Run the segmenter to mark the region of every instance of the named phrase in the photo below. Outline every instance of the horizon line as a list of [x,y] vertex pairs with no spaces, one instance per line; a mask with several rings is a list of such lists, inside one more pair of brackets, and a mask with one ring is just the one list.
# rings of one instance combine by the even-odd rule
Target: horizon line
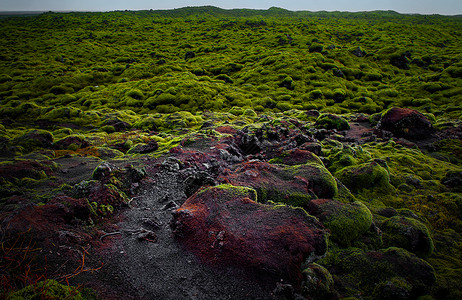
[[103,10],[51,10],[47,9],[41,10],[0,10],[0,15],[13,14],[11,15],[24,13],[35,14],[39,14],[52,12],[55,13],[84,13],[86,12],[91,13],[95,13],[99,12],[103,13],[110,12],[117,12],[130,11],[134,12],[141,11],[164,11],[181,9],[186,8],[200,8],[211,7],[220,9],[225,10],[237,10],[241,9],[254,10],[259,10],[266,11],[272,8],[276,8],[288,11],[289,12],[314,12],[312,13],[326,12],[333,13],[331,12],[350,13],[379,12],[392,12],[404,15],[440,16],[462,16],[462,13],[451,14],[429,13],[405,12],[400,12],[395,10],[389,9],[365,10],[361,11],[325,10],[320,10],[314,11],[301,9],[299,10],[292,10],[280,7],[259,8],[247,8],[243,7],[239,8],[222,8],[217,6],[209,5],[205,5],[201,6],[188,6],[172,8],[165,8],[155,9],[151,8],[141,9],[125,9]]

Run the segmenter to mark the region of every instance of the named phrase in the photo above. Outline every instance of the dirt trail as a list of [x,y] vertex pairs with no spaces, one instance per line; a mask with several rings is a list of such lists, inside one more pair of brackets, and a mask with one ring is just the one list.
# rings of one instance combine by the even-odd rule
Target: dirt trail
[[[172,210],[186,200],[182,183],[177,171],[166,168],[152,175],[152,181],[141,186],[142,194],[132,201],[131,208],[126,210],[123,214],[122,221],[118,224],[120,233],[110,237],[114,241],[110,256],[106,257],[106,276],[119,278],[115,282],[107,278],[113,285],[127,285],[121,291],[136,299],[272,299],[271,291],[275,288],[275,284],[256,280],[241,270],[225,268],[210,267],[202,263],[192,254],[181,248],[175,239],[169,224],[172,218]],[[139,235],[140,229],[155,232],[156,242],[152,242],[152,238],[142,239]],[[116,291],[121,286],[115,286]]]

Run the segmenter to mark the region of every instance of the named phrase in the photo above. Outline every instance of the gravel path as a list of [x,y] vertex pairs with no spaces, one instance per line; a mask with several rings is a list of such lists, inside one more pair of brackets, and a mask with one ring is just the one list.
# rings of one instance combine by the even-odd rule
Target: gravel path
[[171,211],[186,200],[181,181],[177,172],[165,169],[153,175],[152,181],[140,188],[145,191],[131,202],[132,208],[125,211],[117,233],[120,238],[114,239],[113,252],[110,257],[106,257],[109,272],[106,276],[112,276],[118,279],[111,284],[122,284],[127,286],[124,291],[135,299],[272,299],[271,291],[275,288],[275,283],[255,278],[241,270],[225,268],[210,267],[200,262],[193,254],[189,253],[178,244],[173,235],[169,224],[172,218]]

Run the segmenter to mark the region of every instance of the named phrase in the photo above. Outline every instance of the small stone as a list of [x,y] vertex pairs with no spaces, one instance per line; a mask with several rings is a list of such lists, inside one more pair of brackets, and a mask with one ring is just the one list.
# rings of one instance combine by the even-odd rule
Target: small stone
[[143,225],[150,228],[154,230],[157,230],[161,228],[163,224],[163,223],[159,218],[155,216],[156,217],[148,218],[142,218],[141,220]]
[[143,229],[143,231],[137,235],[137,239],[140,240],[146,240],[151,242],[155,242],[157,241],[157,237],[155,233],[152,231]]
[[162,210],[169,210],[174,209],[179,207],[179,206],[176,202],[172,200],[173,201],[169,201],[166,205],[163,206],[165,207],[162,207]]
[[116,166],[108,162],[103,162],[95,168],[92,175],[93,179],[99,180],[109,177],[113,171],[117,169]]

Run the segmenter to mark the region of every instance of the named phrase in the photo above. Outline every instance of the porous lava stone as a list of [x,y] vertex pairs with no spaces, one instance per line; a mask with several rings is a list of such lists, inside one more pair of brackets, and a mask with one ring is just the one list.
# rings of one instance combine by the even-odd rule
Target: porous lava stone
[[302,266],[325,254],[327,250],[327,232],[317,219],[307,214],[304,210],[283,205],[266,205],[255,202],[256,198],[256,192],[250,188],[227,185],[221,185],[202,189],[191,197],[179,208],[175,211],[172,225],[175,235],[182,244],[206,262],[219,265],[226,265],[245,266],[252,269],[279,276],[296,284],[300,284],[302,277],[301,272]]

